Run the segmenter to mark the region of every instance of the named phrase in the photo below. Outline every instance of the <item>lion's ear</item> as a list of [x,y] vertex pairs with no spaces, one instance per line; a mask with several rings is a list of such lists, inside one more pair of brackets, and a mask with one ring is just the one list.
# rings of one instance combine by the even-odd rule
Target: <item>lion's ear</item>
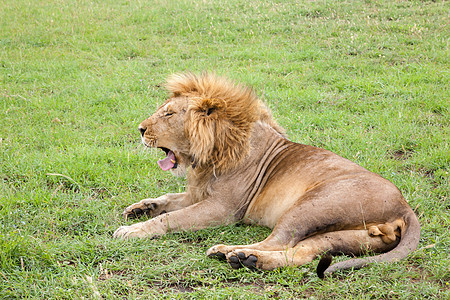
[[214,155],[213,153],[219,137],[218,130],[223,127],[225,111],[225,102],[219,99],[199,99],[193,99],[189,105],[187,113],[186,128],[185,128],[191,143],[191,154],[194,158],[195,162],[194,163],[198,165],[205,165],[209,163]]
[[192,100],[189,106],[189,110],[197,114],[205,116],[209,116],[213,114],[214,112],[219,113],[221,112],[224,113],[226,108],[226,102],[220,99],[210,98],[198,98]]

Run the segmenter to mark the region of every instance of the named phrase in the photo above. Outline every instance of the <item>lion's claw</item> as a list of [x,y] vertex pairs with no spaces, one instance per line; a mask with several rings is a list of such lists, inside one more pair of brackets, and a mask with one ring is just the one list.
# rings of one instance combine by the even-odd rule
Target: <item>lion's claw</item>
[[132,209],[131,213],[129,212],[124,212],[123,215],[125,219],[128,219],[137,218],[141,215],[145,213],[144,212],[142,209],[138,208],[134,209]]

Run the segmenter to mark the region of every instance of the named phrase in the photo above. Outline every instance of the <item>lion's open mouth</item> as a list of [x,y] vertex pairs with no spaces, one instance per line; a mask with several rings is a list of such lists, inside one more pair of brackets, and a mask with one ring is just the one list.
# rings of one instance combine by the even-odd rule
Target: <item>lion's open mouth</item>
[[165,171],[177,168],[178,163],[177,162],[175,155],[171,150],[163,147],[159,148],[165,152],[167,157],[164,159],[160,160],[157,162],[161,169]]

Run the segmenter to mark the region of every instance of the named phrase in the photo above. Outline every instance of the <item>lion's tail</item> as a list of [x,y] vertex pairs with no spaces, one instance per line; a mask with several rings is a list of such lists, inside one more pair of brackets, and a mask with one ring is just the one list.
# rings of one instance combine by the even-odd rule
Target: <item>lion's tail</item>
[[403,259],[411,252],[415,250],[419,242],[420,234],[420,224],[412,209],[409,214],[405,218],[405,222],[406,224],[401,231],[401,240],[397,246],[389,252],[375,256],[366,258],[352,259],[334,264],[330,266],[332,260],[330,255],[325,255],[318,264],[317,271],[318,276],[321,278],[334,272],[339,270],[343,270],[351,268],[355,268],[356,269],[361,268],[371,263],[389,262],[396,261]]

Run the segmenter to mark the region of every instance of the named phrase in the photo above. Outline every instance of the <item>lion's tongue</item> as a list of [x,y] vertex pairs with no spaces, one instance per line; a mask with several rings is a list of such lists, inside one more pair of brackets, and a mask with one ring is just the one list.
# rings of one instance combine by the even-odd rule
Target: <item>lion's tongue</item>
[[158,161],[158,164],[162,170],[166,171],[174,167],[176,160],[174,153],[171,151],[169,151],[166,158]]

